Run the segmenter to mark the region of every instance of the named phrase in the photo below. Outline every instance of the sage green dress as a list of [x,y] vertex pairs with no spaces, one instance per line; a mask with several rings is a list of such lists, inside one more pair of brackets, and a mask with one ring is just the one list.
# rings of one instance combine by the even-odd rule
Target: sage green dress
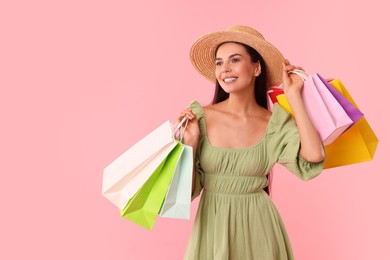
[[294,119],[282,108],[275,103],[272,115],[267,126],[264,138],[256,145],[246,148],[224,148],[211,145],[206,134],[206,125],[203,109],[198,102],[194,101],[189,106],[198,118],[200,129],[200,136],[195,160],[196,176],[196,186],[193,200],[203,190],[198,209],[184,258],[190,260],[275,260],[294,259],[293,254],[284,224],[276,208],[267,194],[263,189],[268,185],[267,175],[276,162],[282,164],[301,179],[308,180],[318,175],[322,170],[323,162],[317,163],[308,162],[299,156],[300,141],[297,128]]

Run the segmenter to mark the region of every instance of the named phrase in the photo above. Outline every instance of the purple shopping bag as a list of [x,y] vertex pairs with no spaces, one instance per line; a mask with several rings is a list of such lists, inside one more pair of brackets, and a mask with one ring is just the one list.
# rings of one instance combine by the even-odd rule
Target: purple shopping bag
[[343,108],[348,115],[354,123],[355,123],[365,115],[360,111],[338,91],[325,80],[322,76],[317,73],[316,75],[318,76],[318,77],[331,93]]

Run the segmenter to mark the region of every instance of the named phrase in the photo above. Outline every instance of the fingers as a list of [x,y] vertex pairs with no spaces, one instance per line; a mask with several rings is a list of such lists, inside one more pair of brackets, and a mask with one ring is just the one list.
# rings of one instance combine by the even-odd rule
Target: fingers
[[190,121],[194,119],[195,118],[196,118],[195,114],[193,113],[191,109],[188,108],[184,110],[177,116],[177,121],[179,122],[185,117],[187,117]]
[[287,73],[293,70],[301,70],[305,71],[304,70],[302,67],[293,65],[288,61],[290,60],[285,59],[285,62],[283,64],[283,71],[287,72]]
[[294,86],[298,86],[298,90],[301,86],[303,82],[304,84],[304,79],[302,75],[293,73],[291,72],[300,70],[304,74],[305,74],[304,70],[302,67],[293,65],[288,61],[290,60],[285,59],[285,61],[282,65],[283,70],[282,75],[282,79],[283,87],[285,91],[291,87]]
[[287,80],[289,75],[288,74],[289,70],[287,69],[288,68],[286,67],[290,65],[285,64],[287,63],[282,63],[283,72],[282,73],[283,81],[286,81]]

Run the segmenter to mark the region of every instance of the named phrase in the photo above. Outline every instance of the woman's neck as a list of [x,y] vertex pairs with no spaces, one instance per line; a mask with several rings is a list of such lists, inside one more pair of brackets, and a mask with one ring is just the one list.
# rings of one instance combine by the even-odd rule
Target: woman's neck
[[246,115],[255,113],[259,109],[259,105],[257,103],[253,92],[247,94],[239,93],[241,94],[235,93],[231,93],[226,101],[225,100],[226,108],[232,112],[239,115]]

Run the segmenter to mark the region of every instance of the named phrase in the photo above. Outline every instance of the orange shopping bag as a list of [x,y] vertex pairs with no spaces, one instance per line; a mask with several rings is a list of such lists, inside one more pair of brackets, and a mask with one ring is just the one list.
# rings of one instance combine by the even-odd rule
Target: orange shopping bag
[[[324,168],[329,168],[368,161],[373,159],[378,143],[378,139],[364,116],[361,119],[335,140],[332,144],[325,146],[326,158]],[[345,97],[358,109],[358,107],[347,90],[339,79],[335,79],[329,83]]]

